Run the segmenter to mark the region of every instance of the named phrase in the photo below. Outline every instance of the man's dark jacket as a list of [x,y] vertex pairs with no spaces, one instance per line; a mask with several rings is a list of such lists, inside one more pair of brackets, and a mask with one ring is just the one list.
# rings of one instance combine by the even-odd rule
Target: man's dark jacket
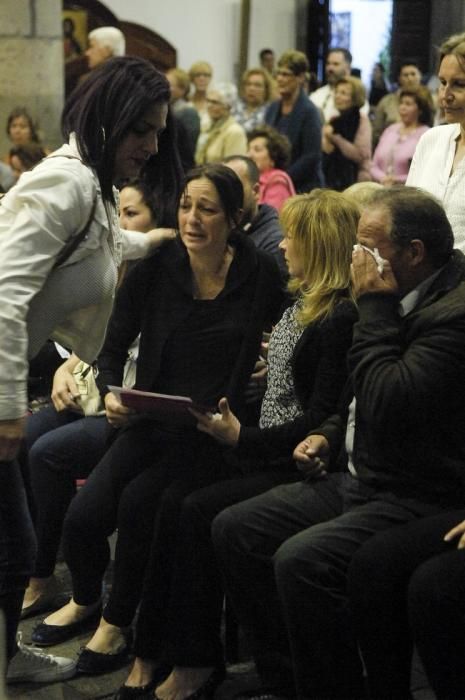
[[[444,267],[424,297],[412,312],[401,318],[398,312],[399,298],[395,295],[376,293],[363,295],[358,302],[360,320],[354,327],[354,341],[348,357],[351,380],[350,394],[356,396],[356,422],[353,460],[359,480],[412,498],[463,506],[465,499],[465,256],[456,249],[451,259]],[[328,420],[313,433],[324,434],[329,441],[334,459],[344,443],[347,412]],[[352,398],[347,396],[346,407]]]

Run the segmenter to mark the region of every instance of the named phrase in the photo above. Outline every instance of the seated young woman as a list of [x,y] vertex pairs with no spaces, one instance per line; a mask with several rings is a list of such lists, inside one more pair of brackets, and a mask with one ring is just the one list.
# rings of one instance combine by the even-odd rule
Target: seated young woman
[[[34,572],[24,596],[21,617],[24,618],[57,607],[58,586],[53,574],[65,515],[70,502],[76,492],[76,479],[86,478],[104,454],[107,444],[108,424],[104,415],[84,416],[79,402],[80,394],[73,371],[80,359],[72,355],[58,369],[54,376],[51,405],[28,417],[22,462],[26,462],[31,482],[35,528],[38,548]],[[152,191],[141,179],[130,180],[119,192],[119,223],[123,230],[146,232],[156,227],[156,203]],[[135,347],[127,362],[124,383],[129,386],[134,383],[134,365],[137,352]],[[166,228],[166,237],[170,237]]]
[[268,355],[268,386],[263,402],[259,427],[244,427],[234,413],[227,398],[222,398],[217,415],[197,415],[199,430],[231,448],[225,459],[236,466],[236,476],[188,494],[181,482],[174,482],[166,491],[158,512],[136,629],[135,648],[136,658],[128,679],[115,696],[120,700],[143,696],[163,680],[155,695],[166,700],[209,697],[224,677],[223,649],[219,638],[223,591],[210,538],[210,526],[214,517],[227,506],[263,492],[275,485],[299,479],[300,474],[292,460],[293,448],[309,431],[334,412],[347,377],[346,354],[351,344],[353,324],[357,317],[350,286],[350,264],[359,215],[358,207],[343,195],[332,191],[314,190],[311,194],[294,196],[282,207],[281,220],[285,236],[281,244],[291,276],[290,289],[294,295],[294,302],[285,312],[271,334]]
[[259,352],[262,333],[276,320],[282,301],[279,272],[275,260],[258,250],[237,228],[242,213],[243,189],[240,180],[230,168],[215,163],[189,172],[179,206],[179,235],[129,272],[118,293],[103,350],[98,359],[99,373],[97,380],[104,396],[107,418],[115,430],[113,443],[69,507],[63,527],[63,551],[72,576],[73,598],[68,604],[45,619],[32,633],[34,643],[47,646],[73,636],[96,621],[101,603],[102,580],[109,558],[108,535],[118,529],[112,590],[97,631],[78,657],[77,670],[89,673],[104,673],[125,661],[129,647],[126,633],[137,607],[159,499],[167,485],[177,478],[191,483],[191,490],[219,479],[224,472],[222,448],[196,430],[194,419],[181,426],[139,415],[120,403],[107,385],[121,385],[128,348],[140,333],[136,388],[167,394],[185,395],[206,406],[214,406],[224,394],[241,414],[244,391]]

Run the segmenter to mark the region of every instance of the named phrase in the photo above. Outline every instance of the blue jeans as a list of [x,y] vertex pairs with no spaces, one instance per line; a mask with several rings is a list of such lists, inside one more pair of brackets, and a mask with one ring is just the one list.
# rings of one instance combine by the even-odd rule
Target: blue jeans
[[16,634],[25,588],[33,569],[36,550],[34,531],[27,503],[23,482],[18,463],[14,462],[0,462],[0,607],[5,614],[8,659],[12,656],[16,649]]
[[40,578],[48,577],[53,573],[62,532],[63,522],[69,505],[76,492],[75,481],[79,478],[87,478],[107,449],[107,437],[112,429],[108,424],[105,416],[85,417],[70,411],[58,412],[50,406],[29,417],[26,426],[26,445],[28,454],[27,458],[31,485],[38,549],[34,575]]

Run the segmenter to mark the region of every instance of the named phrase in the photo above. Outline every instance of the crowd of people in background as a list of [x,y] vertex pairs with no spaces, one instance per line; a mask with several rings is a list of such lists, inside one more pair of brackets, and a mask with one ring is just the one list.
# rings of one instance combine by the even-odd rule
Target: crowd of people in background
[[[318,84],[305,54],[292,48],[278,57],[267,47],[236,84],[214,77],[214,68],[206,59],[161,73],[145,60],[125,56],[124,35],[112,26],[91,31],[86,54],[90,71],[67,100],[62,119],[65,145],[51,154],[29,109],[13,107],[5,127],[12,146],[1,164],[0,313],[0,606],[6,620],[8,683],[61,681],[77,673],[102,675],[135,660],[113,700],[209,700],[227,675],[221,638],[222,605],[225,594],[249,640],[261,685],[240,699],[403,700],[409,696],[414,646],[438,700],[465,698],[464,642],[465,520],[465,185],[465,33],[450,37],[440,46],[437,95],[430,92],[417,65],[405,59],[391,87],[383,63],[375,63],[368,93],[346,47],[329,48],[323,85]],[[180,422],[123,404],[118,387],[195,399]],[[38,651],[89,631],[76,661]],[[64,605],[54,571],[60,544],[72,581],[72,597]],[[32,632],[33,649],[15,640],[19,620],[46,613]],[[103,601],[102,583],[110,556],[107,537],[118,530],[111,589]],[[45,375],[44,405],[35,403],[34,375]]]
[[[444,120],[438,100],[423,83],[421,71],[415,63],[407,61],[400,64],[397,81],[389,85],[383,63],[375,63],[368,92],[352,65],[352,55],[347,48],[335,47],[329,50],[325,65],[325,82],[321,87],[304,53],[291,49],[276,59],[273,49],[262,49],[256,66],[247,69],[236,84],[215,79],[213,66],[207,60],[198,60],[187,69],[175,68],[168,70],[167,75],[171,88],[171,111],[175,119],[178,147],[185,172],[195,165],[221,161],[231,155],[249,154],[255,161],[258,149],[248,147],[253,130],[266,128],[268,141],[288,141],[287,156],[267,165],[267,170],[284,170],[288,178],[281,177],[278,210],[284,201],[285,191],[290,195],[324,186],[340,191],[354,183],[373,180],[387,186],[405,181],[417,142],[427,128]],[[41,160],[49,152],[42,143],[37,126],[27,109],[17,107],[8,116],[7,132],[13,146],[1,165],[0,186],[6,192],[21,173]],[[91,32],[86,54],[90,71],[111,57],[125,55],[124,35],[115,27],[102,27]]]

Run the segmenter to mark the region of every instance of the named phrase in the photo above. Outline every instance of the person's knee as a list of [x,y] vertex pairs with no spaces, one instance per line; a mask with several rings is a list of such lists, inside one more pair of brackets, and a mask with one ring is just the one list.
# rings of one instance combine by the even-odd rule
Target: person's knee
[[298,567],[293,548],[287,540],[278,548],[273,557],[273,566],[277,589],[284,592],[290,588],[298,575]]
[[38,438],[30,448],[28,454],[28,462],[32,477],[37,476],[44,473],[44,470],[49,470],[57,473],[62,471],[66,471],[68,465],[64,458],[63,451],[59,450],[51,434],[47,434]]
[[93,508],[87,507],[80,492],[71,502],[66,513],[63,523],[63,538],[64,542],[70,542],[76,538],[81,538],[85,535],[87,540],[92,534],[99,530],[100,519],[100,514]]
[[433,608],[437,610],[440,606],[447,605],[450,599],[450,595],[448,590],[450,585],[449,572],[446,568],[442,567],[440,560],[432,559],[423,563],[415,570],[410,579],[408,586],[408,604],[411,616],[416,615],[421,618],[424,615],[428,615]]
[[211,509],[209,500],[202,491],[197,491],[190,494],[183,500],[181,512],[181,522],[184,528],[192,528],[198,531],[200,527],[204,531],[209,535],[212,521],[218,510]]
[[234,506],[224,510],[213,519],[211,531],[212,539],[215,550],[220,557],[224,555],[238,538],[240,526],[240,522],[236,516]]
[[348,590],[351,603],[357,608],[366,606],[367,601],[367,582],[370,582],[370,591],[373,592],[379,583],[379,578],[377,575],[376,552],[370,544],[366,544],[359,549],[354,555],[349,566],[348,573]]

